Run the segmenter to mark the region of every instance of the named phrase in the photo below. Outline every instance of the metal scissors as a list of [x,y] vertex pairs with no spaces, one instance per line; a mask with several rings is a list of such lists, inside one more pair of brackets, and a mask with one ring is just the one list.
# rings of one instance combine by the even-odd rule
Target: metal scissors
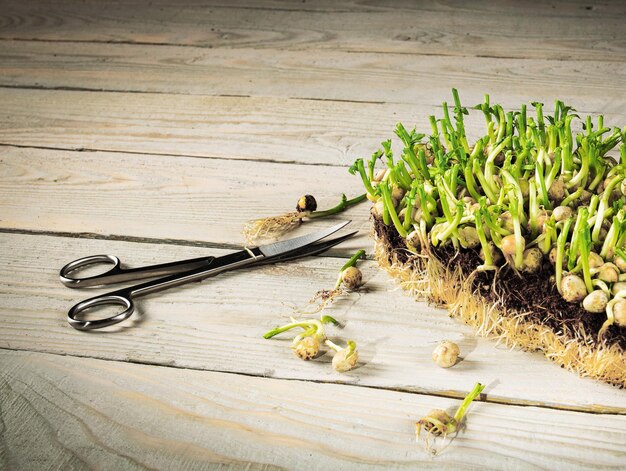
[[[338,231],[352,221],[345,221],[329,228],[294,238],[262,246],[246,249],[219,257],[208,256],[174,262],[128,269],[122,268],[120,258],[110,255],[96,255],[78,259],[67,264],[60,271],[60,280],[66,286],[73,288],[100,286],[134,280],[157,277],[161,278],[93,297],[77,303],[68,311],[68,323],[77,330],[89,330],[98,329],[113,325],[128,319],[134,311],[133,299],[213,276],[223,272],[247,266],[281,262],[307,256],[318,254],[338,244],[355,235],[357,231],[325,241],[321,240]],[[123,311],[110,317],[92,320],[81,319],[80,314],[91,308],[105,305],[116,305],[123,306]],[[72,276],[72,272],[99,264],[113,264],[111,269],[99,275],[84,277]]]

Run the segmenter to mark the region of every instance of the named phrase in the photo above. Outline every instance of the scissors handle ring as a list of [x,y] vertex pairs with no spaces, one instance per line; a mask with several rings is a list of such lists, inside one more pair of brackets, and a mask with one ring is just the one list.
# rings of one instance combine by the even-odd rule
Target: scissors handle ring
[[[123,321],[130,317],[134,311],[134,304],[129,295],[115,294],[109,294],[95,297],[79,302],[70,309],[68,313],[68,321],[71,326],[78,330],[89,330],[98,329],[113,325]],[[111,317],[93,320],[87,320],[77,319],[78,315],[90,308],[102,305],[121,305],[126,309],[122,312]]]
[[[92,286],[101,283],[102,278],[109,275],[115,275],[121,271],[121,263],[118,257],[111,255],[94,255],[77,259],[65,265],[60,271],[60,280],[65,286],[73,288]],[[113,264],[112,268],[104,273],[93,276],[81,278],[70,276],[70,273],[84,267],[99,264]]]

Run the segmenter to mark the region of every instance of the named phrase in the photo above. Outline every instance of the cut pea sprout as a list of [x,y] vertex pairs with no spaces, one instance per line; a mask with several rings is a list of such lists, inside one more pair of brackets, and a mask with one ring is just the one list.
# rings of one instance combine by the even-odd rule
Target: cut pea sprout
[[[457,91],[453,89],[454,107],[443,104],[443,118],[430,117],[430,136],[398,124],[394,132],[401,142],[401,151],[394,156],[390,139],[368,159],[358,158],[348,171],[360,178],[371,202],[373,217],[403,239],[409,251],[425,255],[448,247],[454,251],[474,250],[484,263],[476,267],[477,272],[498,271],[506,265],[519,274],[521,279],[538,274],[555,280],[557,290],[567,302],[578,304],[592,315],[607,314],[603,335],[610,326],[624,327],[618,320],[616,305],[621,301],[626,306],[626,294],[616,293],[612,286],[626,280],[626,128],[606,128],[603,117],[581,119],[574,109],[557,100],[552,114],[547,113],[542,103],[531,103],[535,113],[528,112],[525,105],[518,111],[505,111],[501,105],[491,103],[488,95],[475,109],[482,111],[486,122],[486,133],[469,146],[464,120],[469,111],[461,105]],[[619,162],[608,154],[614,148],[619,148]]]
[[321,343],[326,339],[323,320],[311,319],[296,320],[292,318],[292,322],[264,333],[264,339],[269,339],[277,335],[297,328],[302,329],[302,332],[295,336],[292,342],[292,347],[296,356],[303,360],[310,360],[316,357],[319,352]]
[[314,212],[317,208],[317,202],[315,198],[311,195],[308,194],[301,197],[298,201],[296,207],[296,211],[301,212]]
[[[296,356],[303,360],[312,360],[320,353],[320,347],[324,344],[335,351],[332,363],[334,369],[339,372],[345,372],[355,367],[358,360],[358,352],[355,341],[349,340],[346,347],[341,347],[334,343],[326,337],[324,325],[329,324],[340,326],[339,322],[332,316],[325,314],[321,314],[319,319],[296,319],[291,316],[291,322],[287,324],[264,333],[264,339],[269,339],[282,333],[296,329],[302,330],[295,336],[292,342],[292,347]],[[333,302],[335,298],[343,293],[342,285],[349,290],[358,289],[362,283],[362,274],[356,266],[358,260],[365,257],[365,250],[359,250],[340,268],[335,287],[331,290],[320,290],[309,303],[319,302],[313,310],[306,311],[302,310],[301,313],[314,314],[324,310],[326,306]]]
[[[416,424],[416,439],[419,440],[423,428],[428,434],[425,439],[425,449],[435,455],[444,448],[445,439],[449,436],[457,433],[462,422],[472,401],[478,397],[485,388],[485,386],[477,382],[473,389],[467,395],[452,418],[445,410],[437,409],[430,411],[428,415],[419,420]],[[439,449],[436,448],[430,444],[430,436],[442,436],[443,440]]]
[[362,284],[362,272],[355,266],[360,258],[365,258],[365,250],[359,250],[340,268],[337,280],[333,289],[329,290],[321,290],[317,292],[311,301],[311,304],[318,303],[314,312],[318,312],[334,302],[336,298],[344,293],[344,286],[346,290],[353,291],[359,288]]
[[358,250],[340,269],[338,278],[334,290],[339,289],[342,284],[349,290],[354,290],[360,287],[362,283],[362,272],[355,266],[360,258],[364,259],[366,255],[365,250]]
[[264,334],[264,339],[270,339],[282,333],[296,329],[302,329],[293,339],[291,344],[295,355],[299,358],[306,361],[314,359],[320,352],[320,347],[324,344],[331,348],[335,353],[333,357],[332,364],[333,368],[338,372],[345,372],[351,370],[357,365],[358,359],[358,351],[355,342],[351,340],[347,341],[347,347],[341,347],[327,338],[325,333],[324,324],[330,324],[339,325],[338,321],[332,317],[327,315],[323,315],[320,320],[314,319],[305,319],[297,320],[291,317],[291,322],[287,324],[269,331]]
[[358,204],[366,199],[366,194],[363,194],[349,200],[343,193],[339,202],[336,206],[326,210],[317,210],[317,203],[315,199],[312,195],[304,195],[297,202],[295,211],[276,216],[272,216],[249,221],[244,225],[243,234],[247,244],[251,244],[261,240],[270,240],[277,239],[296,228],[305,221],[320,218],[327,217],[341,212],[354,205]]
[[333,368],[338,372],[345,372],[351,370],[357,365],[358,359],[358,352],[355,341],[349,340],[346,347],[341,347],[337,345],[330,340],[327,339],[324,343],[336,352],[333,357],[332,364]]
[[460,349],[456,343],[446,340],[441,342],[440,342],[433,352],[432,357],[433,361],[439,366],[443,368],[450,368],[456,364],[460,353]]

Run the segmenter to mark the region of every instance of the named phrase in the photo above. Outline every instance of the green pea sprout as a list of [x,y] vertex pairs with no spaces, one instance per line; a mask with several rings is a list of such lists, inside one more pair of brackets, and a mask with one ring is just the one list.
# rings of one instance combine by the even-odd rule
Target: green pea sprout
[[[605,308],[608,326],[623,326],[615,319],[614,284],[626,280],[626,128],[606,127],[603,116],[581,118],[573,108],[556,99],[552,113],[541,103],[535,102],[518,110],[508,111],[485,95],[484,101],[473,108],[484,115],[487,130],[470,145],[464,122],[470,111],[462,106],[457,90],[452,89],[454,105],[443,104],[443,117],[429,116],[430,135],[398,124],[394,132],[400,141],[400,151],[393,152],[390,139],[368,159],[358,158],[349,170],[360,177],[369,200],[373,202],[372,216],[403,240],[408,252],[427,255],[448,249],[454,251],[475,251],[484,262],[475,267],[476,272],[496,273],[506,267],[518,274],[521,280],[538,274],[553,282],[565,301],[580,305],[593,316]],[[619,160],[610,154],[619,151]]]

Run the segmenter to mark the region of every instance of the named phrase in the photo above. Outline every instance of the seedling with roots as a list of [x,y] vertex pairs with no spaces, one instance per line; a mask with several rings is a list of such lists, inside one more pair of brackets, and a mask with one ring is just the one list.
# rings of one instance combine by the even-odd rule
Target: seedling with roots
[[439,366],[443,368],[449,368],[453,366],[457,363],[460,352],[460,350],[457,344],[448,340],[440,342],[433,352],[432,356],[432,360]]
[[337,205],[329,209],[318,211],[316,199],[311,195],[305,195],[300,198],[296,205],[296,211],[290,212],[280,215],[257,219],[249,221],[244,225],[243,234],[247,244],[252,244],[258,241],[268,239],[268,240],[277,239],[296,228],[301,224],[306,221],[325,217],[340,213],[348,208],[361,202],[367,198],[365,193],[349,200],[344,193],[342,195],[340,201]]
[[620,327],[626,327],[626,290],[621,290],[615,294],[614,298],[606,304],[606,309],[607,319],[603,324],[598,334],[599,340],[603,340],[609,327],[613,325],[616,325]]
[[320,350],[320,345],[326,338],[324,327],[324,323],[328,322],[337,323],[331,316],[324,316],[321,320],[313,319],[308,319],[298,320],[291,318],[292,322],[266,332],[263,337],[269,339],[281,333],[298,328],[302,329],[302,332],[295,336],[292,342],[292,347],[296,356],[303,360],[310,360],[316,357]]
[[[452,418],[445,410],[437,409],[431,410],[427,416],[419,420],[416,424],[416,439],[419,440],[423,428],[427,433],[425,440],[425,449],[434,455],[443,450],[447,445],[445,441],[447,437],[453,436],[457,433],[470,404],[473,400],[477,398],[484,389],[484,385],[477,382],[473,389],[467,395]],[[431,446],[430,439],[431,435],[437,437],[442,436],[442,441],[440,447]]]
[[333,289],[329,290],[319,290],[312,299],[311,303],[319,302],[313,312],[319,312],[329,305],[333,303],[335,299],[344,293],[344,288],[349,291],[353,291],[357,289],[363,284],[361,271],[356,267],[357,261],[366,255],[364,250],[359,250],[340,268],[337,280]]

